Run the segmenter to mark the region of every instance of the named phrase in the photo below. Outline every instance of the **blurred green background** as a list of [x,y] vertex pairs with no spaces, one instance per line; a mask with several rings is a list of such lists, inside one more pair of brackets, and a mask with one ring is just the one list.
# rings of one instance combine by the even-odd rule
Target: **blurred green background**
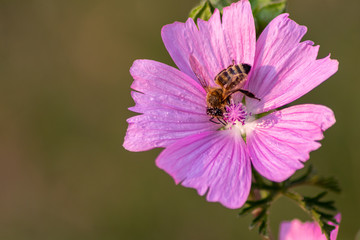
[[[237,217],[238,210],[229,210],[216,203],[208,203],[192,189],[176,186],[169,176],[155,167],[154,161],[160,150],[138,153],[128,152],[121,147],[127,127],[126,119],[134,114],[126,109],[134,104],[130,96],[130,86],[132,79],[128,71],[133,61],[139,58],[153,59],[173,65],[172,61],[161,42],[160,30],[163,25],[177,21],[185,21],[190,10],[199,1],[191,0],[140,0],[72,1],[38,0],[30,1],[0,0],[0,122],[0,239],[12,240],[17,239],[191,239],[260,239],[255,230],[249,231],[250,216],[242,218]],[[310,28],[306,37],[321,45],[320,58],[332,52],[332,57],[339,60],[340,66],[338,73],[319,87],[296,102],[299,103],[317,103],[332,107],[338,122],[326,132],[322,148],[312,153],[310,161],[322,175],[335,176],[340,180],[343,190],[341,195],[330,194],[328,199],[334,199],[343,216],[338,239],[353,239],[360,228],[360,173],[359,121],[360,60],[360,2],[356,0],[341,1],[333,0],[289,0],[288,11],[292,19]],[[276,235],[281,220],[289,220],[296,217],[305,220],[307,216],[290,200],[281,199],[272,207],[271,226]],[[305,188],[300,191],[312,194],[316,192]]]

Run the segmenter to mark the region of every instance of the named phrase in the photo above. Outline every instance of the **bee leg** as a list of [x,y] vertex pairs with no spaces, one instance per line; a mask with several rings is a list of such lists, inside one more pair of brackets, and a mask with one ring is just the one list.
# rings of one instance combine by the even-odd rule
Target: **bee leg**
[[255,96],[254,94],[246,90],[241,89],[237,90],[239,91],[245,95],[250,98],[256,99],[256,100],[260,101],[262,100],[256,97]]
[[226,126],[226,123],[223,119],[217,118],[219,122],[225,126]]
[[209,121],[214,123],[217,124],[221,124],[219,122],[215,122],[213,119],[215,118],[213,117],[212,116],[209,120]]

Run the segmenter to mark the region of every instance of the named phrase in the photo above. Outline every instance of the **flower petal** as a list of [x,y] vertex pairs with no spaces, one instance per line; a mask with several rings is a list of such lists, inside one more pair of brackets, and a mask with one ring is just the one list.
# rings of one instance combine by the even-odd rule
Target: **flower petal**
[[[338,213],[335,217],[336,220],[339,224],[337,225],[335,225],[335,229],[331,232],[330,236],[330,240],[336,240],[337,238],[338,233],[339,229],[339,226],[341,221],[341,213]],[[333,223],[329,222],[329,224],[334,225]]]
[[131,87],[138,92],[131,92],[136,105],[129,109],[135,112],[144,113],[128,119],[129,126],[127,132],[124,143],[124,147],[128,150],[133,151],[143,151],[158,147],[165,147],[177,140],[184,137],[219,127],[209,121],[209,116],[206,115],[206,92],[199,84],[185,74],[176,69],[161,63],[149,60],[136,60],[130,70],[134,80]]
[[289,222],[282,222],[280,226],[279,240],[302,240],[306,239],[307,240],[326,240],[326,236],[322,234],[321,229],[317,223],[315,222],[306,222],[302,223],[300,220],[296,219]]
[[282,14],[270,22],[257,41],[254,67],[249,77],[249,83],[248,87],[249,91],[255,94],[261,101],[250,99],[247,104],[254,114],[268,111],[285,105],[297,99],[313,89],[336,72],[338,68],[338,61],[330,59],[330,56],[317,60],[319,46],[314,46],[311,41],[300,42],[307,30],[305,26],[300,26],[295,22],[288,18],[288,14]]
[[248,0],[243,0],[233,4],[229,7],[224,8],[223,13],[223,27],[226,38],[228,40],[228,44],[233,51],[232,58],[237,63],[246,63],[252,65],[254,61],[255,54],[256,40],[256,36],[255,25],[253,16],[251,6]]
[[[317,222],[306,222],[302,223],[302,222],[296,219],[289,222],[282,222],[280,226],[279,236],[279,240],[304,240],[302,239],[311,240],[325,240],[327,239],[325,235],[321,231],[321,229]],[[331,232],[330,237],[331,240],[336,240],[339,228],[339,225],[336,225],[336,228]],[[339,224],[341,219],[341,215],[339,212],[335,217]],[[334,225],[333,223],[329,222],[329,224]]]
[[250,191],[251,179],[251,167],[246,150],[245,144],[240,135],[227,131],[214,131],[212,132],[205,132],[182,139],[167,147],[159,156],[156,161],[157,166],[165,171],[172,176],[177,184],[181,182],[183,186],[197,189],[199,194],[203,195],[208,191],[207,196],[207,200],[213,202],[217,201],[229,208],[238,208],[242,206],[246,200]]
[[219,12],[217,8],[209,21],[198,20],[198,28],[191,17],[184,23],[177,22],[164,26],[161,33],[165,46],[175,63],[181,71],[192,77],[193,79],[198,80],[193,72],[189,62],[190,54],[199,62],[202,63],[205,70],[208,74],[206,78],[210,85],[214,85],[213,80],[218,73],[232,64],[233,59],[238,63],[245,63],[252,64],[255,53],[255,27],[250,4],[247,0],[242,0],[237,3],[233,4],[229,7],[224,8],[223,19],[222,25]]
[[305,104],[291,107],[270,114],[260,119],[256,120],[254,130],[247,135],[247,143],[252,163],[256,170],[262,175],[272,181],[282,181],[288,178],[298,169],[303,167],[302,162],[309,160],[309,152],[315,150],[322,145],[317,141],[323,138],[322,132],[335,123],[334,113],[329,108],[319,105]]

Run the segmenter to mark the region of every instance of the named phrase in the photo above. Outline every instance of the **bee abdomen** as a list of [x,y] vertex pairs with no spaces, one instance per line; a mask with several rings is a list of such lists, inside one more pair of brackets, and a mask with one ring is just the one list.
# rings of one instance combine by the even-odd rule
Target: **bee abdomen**
[[237,65],[233,65],[228,68],[228,69],[232,69],[232,71],[236,72],[233,74],[239,74],[243,73],[248,74],[250,72],[251,68],[251,66],[247,64],[235,64]]
[[231,76],[227,71],[227,69],[222,70],[219,74],[215,77],[215,83],[216,83],[221,86],[223,86],[230,81],[231,77]]
[[222,87],[226,85],[231,81],[233,81],[234,76],[239,76],[241,81],[244,78],[240,76],[242,76],[247,76],[251,69],[251,66],[247,64],[233,64],[235,65],[231,65],[227,68],[223,70],[218,74],[217,74],[215,78],[215,82]]
[[234,75],[236,76],[223,87],[227,90],[229,90],[234,89],[242,85],[245,80],[246,80],[247,76],[246,74],[242,73],[236,75]]

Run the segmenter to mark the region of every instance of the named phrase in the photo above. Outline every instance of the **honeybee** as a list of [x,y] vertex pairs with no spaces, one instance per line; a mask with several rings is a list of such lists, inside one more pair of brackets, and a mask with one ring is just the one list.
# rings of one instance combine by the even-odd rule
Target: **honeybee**
[[189,61],[190,59],[190,65],[193,71],[201,84],[207,93],[206,98],[207,107],[206,111],[207,115],[211,116],[210,122],[218,123],[213,121],[214,118],[217,118],[219,122],[225,125],[223,118],[222,120],[224,114],[226,105],[230,104],[231,96],[236,92],[241,92],[246,96],[250,98],[256,99],[260,101],[254,94],[246,90],[242,89],[247,79],[248,74],[251,70],[251,66],[247,64],[236,64],[233,60],[233,64],[224,69],[215,76],[214,80],[218,87],[211,87],[205,79],[204,75],[205,73],[195,57],[191,55]]

